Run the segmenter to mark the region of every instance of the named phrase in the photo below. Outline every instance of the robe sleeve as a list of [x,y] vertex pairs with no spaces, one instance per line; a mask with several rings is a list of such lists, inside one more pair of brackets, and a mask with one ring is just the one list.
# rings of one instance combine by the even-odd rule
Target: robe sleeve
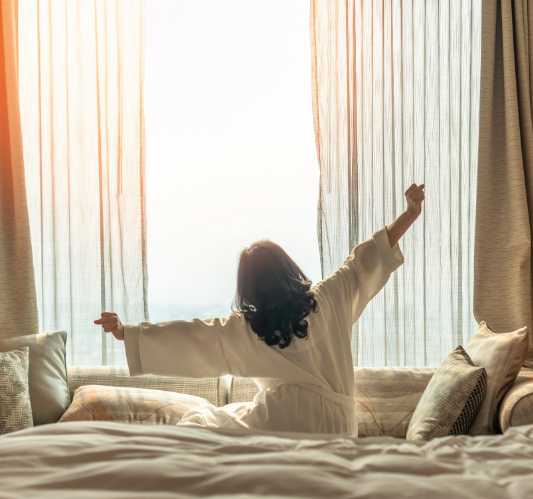
[[283,357],[283,352],[278,348],[271,347],[261,342],[240,313],[234,312],[228,318],[206,320],[174,321],[153,324],[148,322],[143,322],[138,325],[124,325],[126,356],[131,377],[149,374],[176,377],[201,378],[219,377],[229,374],[240,377],[275,378],[296,380],[320,385],[316,377]]
[[367,304],[384,286],[392,273],[403,263],[404,259],[398,244],[391,248],[385,228],[373,234],[371,239],[355,247],[342,266],[333,275],[317,284],[316,288],[320,294],[326,295],[337,314],[346,314],[348,322],[353,325],[359,318]]
[[237,337],[248,334],[241,322],[233,315],[227,318],[204,320],[195,319],[187,321],[172,321],[154,324],[147,322],[143,322],[138,325],[124,325],[126,355],[131,377],[147,374],[182,377],[197,378],[219,377],[230,373],[221,340],[221,335]]

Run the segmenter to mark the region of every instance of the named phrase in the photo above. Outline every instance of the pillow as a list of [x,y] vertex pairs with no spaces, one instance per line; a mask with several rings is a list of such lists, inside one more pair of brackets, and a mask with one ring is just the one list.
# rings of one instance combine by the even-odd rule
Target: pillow
[[406,440],[428,440],[449,435],[466,434],[475,418],[484,400],[487,388],[487,373],[483,367],[476,367],[468,355],[462,347],[458,346],[445,360],[432,377],[411,419],[407,433]]
[[428,384],[437,368],[433,367],[395,367],[375,368],[363,367],[354,369],[356,412],[358,423],[359,437],[374,436],[389,436],[397,438],[405,438],[411,418]]
[[528,346],[525,327],[514,332],[504,333],[495,333],[490,330],[485,323],[481,322],[478,330],[466,347],[466,351],[476,366],[483,366],[487,372],[487,395],[477,417],[470,430],[470,435],[491,434],[499,432],[498,413],[499,406],[505,395],[512,386],[523,364],[527,354]]
[[62,331],[48,333],[16,337],[0,340],[0,352],[4,352],[29,347],[29,370],[28,374],[30,399],[33,416],[33,424],[38,425],[57,422],[70,404],[70,400],[67,382],[65,351],[67,333]]
[[187,411],[200,405],[211,403],[205,399],[194,396],[157,390],[147,389],[114,387],[97,385],[80,386],[75,392],[72,403],[59,422],[88,421],[111,421],[125,423],[176,425]]
[[33,425],[28,382],[28,361],[29,347],[21,348],[23,349],[0,353],[0,434],[4,434],[32,427]]

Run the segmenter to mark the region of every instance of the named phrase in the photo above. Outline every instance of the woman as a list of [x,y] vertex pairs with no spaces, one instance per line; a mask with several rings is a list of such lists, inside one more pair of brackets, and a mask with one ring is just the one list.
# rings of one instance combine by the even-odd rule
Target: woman
[[369,301],[383,288],[390,276],[404,261],[397,242],[420,214],[424,196],[423,185],[412,184],[406,191],[407,208],[393,224],[375,233],[371,239],[357,246],[338,271],[313,287],[301,270],[280,247],[269,242],[256,243],[241,253],[235,302],[239,310],[226,318],[205,320],[174,321],[154,324],[144,322],[137,325],[123,325],[116,313],[102,313],[100,319],[93,321],[124,342],[131,376],[147,374],[196,378],[219,377],[227,374],[253,378],[260,389],[253,402],[229,404],[221,408],[206,404],[187,412],[179,424],[203,426],[320,433],[358,433],[355,409],[353,365],[351,353],[351,330]]

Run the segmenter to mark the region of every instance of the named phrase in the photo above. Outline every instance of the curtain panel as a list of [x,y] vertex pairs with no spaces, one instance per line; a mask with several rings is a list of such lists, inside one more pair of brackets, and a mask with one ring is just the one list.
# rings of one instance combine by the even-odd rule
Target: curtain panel
[[26,196],[18,88],[17,55],[18,0],[0,0],[0,7],[0,317],[2,318],[0,326],[0,338],[36,333],[38,329],[37,312],[29,221]]
[[533,207],[533,135],[532,112],[533,88],[532,82],[533,60],[533,6],[525,0],[484,0],[483,6],[482,51],[479,150],[475,252],[474,311],[476,319],[485,321],[495,333],[504,333],[527,325],[529,342],[526,366],[533,367],[532,276],[531,272]]
[[373,232],[392,222],[405,208],[404,190],[412,183],[425,183],[426,199],[422,215],[400,242],[406,263],[393,275],[383,291],[373,299],[352,331],[352,349],[354,364],[360,366],[415,365],[437,365],[459,344],[465,345],[477,328],[472,310],[474,232],[478,130],[481,23],[481,0],[443,0],[436,2],[420,0],[312,0],[310,17],[313,105],[316,145],[321,175],[318,209],[318,234],[323,278],[327,277],[339,267],[355,245],[369,238]]
[[125,363],[124,347],[92,322],[103,311],[116,311],[125,323],[134,323],[148,319],[147,294],[145,185],[145,130],[143,108],[144,53],[144,0],[19,0],[19,80],[22,132],[40,331],[61,330],[68,331],[67,362],[76,365],[117,365]]

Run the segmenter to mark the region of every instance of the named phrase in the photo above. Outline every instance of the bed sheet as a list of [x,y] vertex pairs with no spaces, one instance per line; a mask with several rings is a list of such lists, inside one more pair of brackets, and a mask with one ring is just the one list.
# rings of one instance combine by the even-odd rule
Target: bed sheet
[[427,442],[413,442],[387,437],[358,438],[347,436],[288,434],[186,427],[132,425],[102,422],[45,425],[0,437],[0,498],[7,499],[37,498],[44,499],[112,499],[209,497],[222,498],[265,498],[278,497],[301,498],[456,498],[533,498],[533,425],[511,428],[502,436],[447,437]]

